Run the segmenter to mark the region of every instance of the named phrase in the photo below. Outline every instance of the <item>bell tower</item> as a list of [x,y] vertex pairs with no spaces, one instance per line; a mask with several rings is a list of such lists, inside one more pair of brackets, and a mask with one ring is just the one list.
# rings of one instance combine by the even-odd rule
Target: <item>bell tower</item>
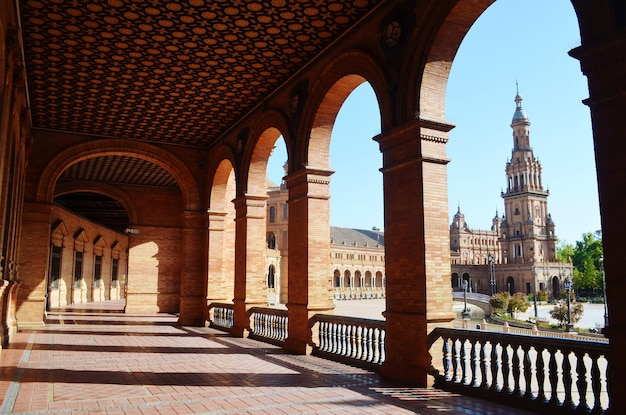
[[544,190],[542,179],[541,163],[535,158],[530,142],[530,122],[522,106],[522,99],[517,88],[515,99],[516,106],[511,125],[513,140],[513,148],[511,158],[506,165],[506,187],[501,195],[504,199],[505,213],[500,229],[500,242],[503,256],[507,262],[512,263],[556,261],[556,246],[557,238],[554,232],[554,224],[548,210],[547,198],[550,190]]

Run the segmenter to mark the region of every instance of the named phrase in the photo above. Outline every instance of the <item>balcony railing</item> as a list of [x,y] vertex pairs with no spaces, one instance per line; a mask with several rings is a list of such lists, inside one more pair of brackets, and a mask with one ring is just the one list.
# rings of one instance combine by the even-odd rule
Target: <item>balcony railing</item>
[[334,299],[339,300],[345,300],[368,299],[376,299],[385,297],[385,287],[335,287],[333,290]]
[[[434,367],[439,369],[435,371],[436,387],[505,402],[539,412],[604,414],[610,406],[607,388],[607,373],[609,358],[609,343],[592,340],[546,337],[537,333],[526,335],[467,329],[435,328],[429,336]],[[316,346],[313,353],[321,357],[372,370],[378,370],[385,360],[386,321],[317,314],[311,320]],[[288,311],[270,308],[251,308],[252,336],[274,344],[280,344],[287,339]],[[228,329],[233,325],[233,304],[212,303],[209,307],[212,327]]]
[[[563,339],[459,329],[436,328],[431,334],[431,340],[442,339],[441,361],[443,369],[436,377],[436,387],[510,402],[530,409],[541,410],[552,408],[568,412],[603,413],[609,406],[607,390],[608,343],[586,340]],[[437,351],[431,350],[435,361]]]
[[252,328],[251,337],[266,341],[273,344],[280,344],[286,340],[288,333],[287,326],[288,318],[288,314],[287,310],[283,310],[270,308],[255,307],[250,310],[252,317]]
[[233,304],[223,303],[211,303],[208,307],[209,314],[209,318],[210,326],[217,329],[224,330],[228,331],[234,324],[234,311]]
[[360,367],[376,370],[385,361],[385,321],[318,314],[313,317],[313,323],[319,323],[318,331],[319,335],[315,354],[322,357],[347,363]]

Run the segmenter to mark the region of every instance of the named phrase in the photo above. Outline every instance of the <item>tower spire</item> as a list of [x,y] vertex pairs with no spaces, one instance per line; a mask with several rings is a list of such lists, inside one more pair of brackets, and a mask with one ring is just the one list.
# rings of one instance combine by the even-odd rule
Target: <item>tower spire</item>
[[516,79],[516,94],[515,98],[516,108],[513,117],[512,121],[512,125],[519,123],[526,123],[530,124],[530,123],[526,114],[522,107],[522,102],[523,100],[519,93],[519,85]]

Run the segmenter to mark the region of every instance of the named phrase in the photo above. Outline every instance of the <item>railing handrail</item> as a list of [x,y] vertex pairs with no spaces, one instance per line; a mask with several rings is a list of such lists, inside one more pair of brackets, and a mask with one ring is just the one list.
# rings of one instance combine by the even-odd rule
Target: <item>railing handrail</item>
[[313,321],[327,322],[331,323],[342,324],[351,324],[360,326],[365,325],[369,326],[373,328],[381,329],[385,329],[386,325],[386,321],[384,320],[373,319],[354,317],[343,316],[323,314],[315,314],[313,317]]
[[268,307],[255,306],[250,308],[249,311],[250,314],[257,313],[263,314],[274,315],[284,317],[288,317],[288,310],[284,309]]
[[234,308],[234,304],[233,303],[221,302],[212,302],[208,304],[207,308],[209,309],[219,307],[227,309],[232,309]]
[[[467,299],[481,302],[485,303],[489,303],[490,297],[489,295],[471,292],[467,292]],[[453,291],[453,298],[456,299],[463,299],[464,295],[463,291]]]
[[[562,347],[569,351],[578,352],[594,352],[608,358],[609,348],[608,342],[601,342],[596,340],[575,338],[548,337],[517,333],[507,333],[479,330],[452,328],[437,327],[431,332],[429,346],[431,346],[437,338],[445,336],[452,337],[463,337],[469,340],[493,341],[498,343],[517,343],[522,345],[539,346],[552,349],[559,349]],[[516,340],[513,342],[512,337]]]

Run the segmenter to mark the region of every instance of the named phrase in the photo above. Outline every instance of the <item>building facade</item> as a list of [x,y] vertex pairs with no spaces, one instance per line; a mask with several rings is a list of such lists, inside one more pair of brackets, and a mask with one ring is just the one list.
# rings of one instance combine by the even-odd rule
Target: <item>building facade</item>
[[[377,229],[365,230],[330,226],[330,259],[329,282],[334,300],[368,299],[385,298],[385,266],[384,233]],[[266,256],[265,255],[267,296],[269,305],[286,304],[288,300],[288,216],[288,192],[284,182],[278,185],[268,180]]]
[[450,226],[452,289],[462,290],[466,288],[471,291],[490,295],[499,292],[534,294],[540,291],[547,292],[550,299],[558,299],[564,286],[565,279],[574,277],[572,264],[558,261],[556,255],[557,239],[554,222],[548,209],[549,191],[543,188],[541,163],[535,157],[530,142],[530,121],[522,106],[522,98],[518,92],[515,98],[515,110],[511,124],[513,143],[511,158],[506,164],[506,188],[501,194],[504,201],[504,213],[501,218],[497,211],[489,230],[474,230],[469,227],[459,206]]

